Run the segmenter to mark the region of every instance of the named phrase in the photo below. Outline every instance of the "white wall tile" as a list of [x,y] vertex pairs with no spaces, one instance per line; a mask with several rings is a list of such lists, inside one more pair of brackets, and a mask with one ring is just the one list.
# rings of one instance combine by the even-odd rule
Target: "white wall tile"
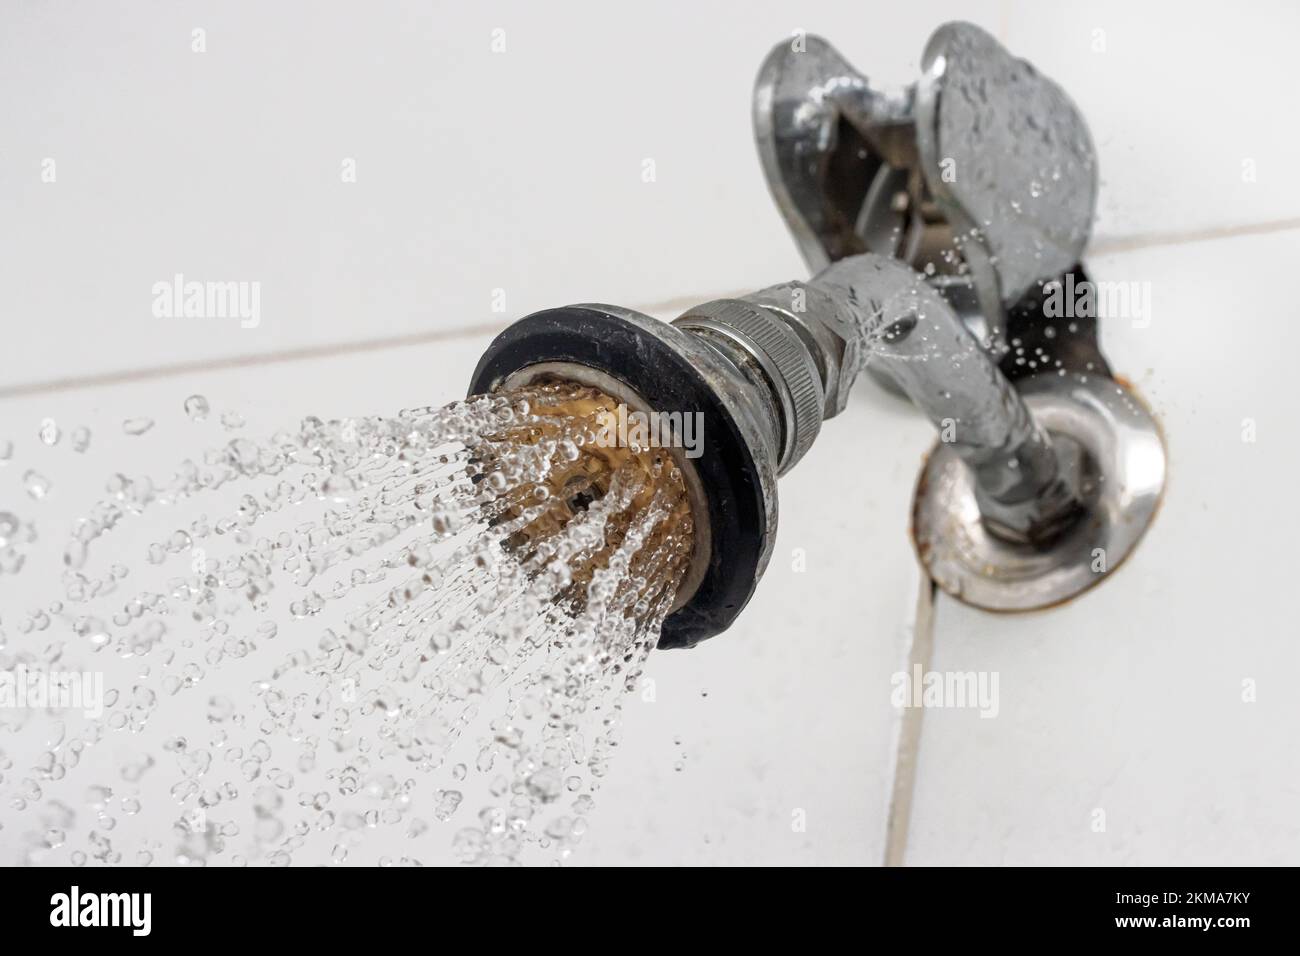
[[[1289,83],[1288,45],[1300,21],[1293,4],[1198,9],[1187,4],[921,3],[872,10],[848,3],[664,4],[638,11],[585,1],[566,5],[310,4],[310,9],[250,3],[100,4],[74,11],[53,6],[9,6],[0,17],[0,83],[13,92],[0,107],[0,184],[6,227],[0,235],[9,349],[0,384],[11,385],[209,357],[264,353],[310,345],[484,325],[564,302],[601,300],[640,305],[769,284],[804,271],[763,184],[751,140],[749,99],[753,76],[768,48],[796,28],[821,32],[874,79],[910,83],[928,32],[956,16],[979,21],[1064,84],[1090,119],[1102,158],[1101,239],[1300,216],[1300,190],[1286,173],[1298,136],[1277,103]],[[196,279],[260,281],[263,295],[260,327],[240,330],[233,320],[165,320],[152,317],[152,285],[179,272]],[[343,158],[356,159],[357,183],[339,182]],[[207,53],[190,52],[193,28],[206,29]],[[39,181],[44,159],[56,161],[57,183]],[[490,52],[495,28],[505,29],[506,53]],[[656,182],[641,182],[644,159],[655,161]],[[1241,181],[1245,160],[1255,162],[1256,183]],[[504,290],[503,313],[492,312],[496,289]],[[1105,52],[1094,52],[1095,30],[1104,30]]]
[[[1281,864],[1300,859],[1300,828],[1294,818],[1300,771],[1294,736],[1300,712],[1291,677],[1300,669],[1300,642],[1294,618],[1294,563],[1290,551],[1300,532],[1293,501],[1297,466],[1293,367],[1300,340],[1285,287],[1271,278],[1284,273],[1300,251],[1300,233],[1199,243],[1110,257],[1092,263],[1097,279],[1149,281],[1154,295],[1150,328],[1110,322],[1104,345],[1117,370],[1130,375],[1161,418],[1170,451],[1170,479],[1161,511],[1137,550],[1112,578],[1060,609],[1026,615],[989,615],[943,598],[937,612],[934,671],[998,671],[1002,711],[996,719],[982,719],[973,710],[926,710],[908,861],[917,864]],[[1258,702],[1243,703],[1243,680],[1257,682]],[[1257,423],[1257,441],[1243,442],[1244,419]],[[1095,809],[1105,810],[1105,833],[1091,829]]]
[[1294,89],[1293,44],[1300,31],[1300,7],[1286,0],[1270,0],[1234,5],[1209,2],[1136,3],[1108,0],[1085,3],[1013,1],[1006,4],[1004,42],[1018,55],[1026,57],[1068,90],[1089,122],[1099,154],[1102,183],[1096,236],[1103,241],[1123,236],[1172,233],[1300,217],[1300,183],[1290,174],[1300,147],[1300,130],[1285,118],[1292,112],[1288,92]]
[[[766,51],[797,28],[821,31],[864,67],[892,82],[910,81],[932,27],[959,14],[994,24],[995,4],[902,5],[882,16],[853,3],[701,4],[678,1],[637,8],[585,0],[568,4],[354,3],[101,3],[79,8],[9,4],[0,14],[0,128],[5,131],[0,157],[0,262],[8,343],[0,386],[216,356],[260,354],[299,346],[500,323],[534,310],[575,301],[614,301],[636,306],[763,285],[803,275],[803,267],[767,194],[752,141],[749,94]],[[151,316],[152,285],[179,272],[193,279],[261,281],[263,318],[256,329],[239,329],[233,320],[161,320]],[[356,158],[357,183],[339,182],[343,158]],[[191,29],[207,30],[207,53],[191,53]],[[41,162],[56,160],[57,183],[40,182]],[[506,53],[490,52],[495,28],[505,29]],[[656,182],[642,182],[644,159],[655,161]],[[492,312],[496,288],[504,290],[503,313]]]

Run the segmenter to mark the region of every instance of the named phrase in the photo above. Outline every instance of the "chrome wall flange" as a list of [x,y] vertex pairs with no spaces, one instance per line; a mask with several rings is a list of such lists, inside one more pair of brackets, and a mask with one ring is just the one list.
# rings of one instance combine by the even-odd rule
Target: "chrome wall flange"
[[992,611],[1013,612],[1048,608],[1077,596],[1113,573],[1135,548],[1157,513],[1166,482],[1167,456],[1162,433],[1155,418],[1131,390],[1106,376],[1071,373],[1038,375],[1017,381],[1018,389],[1034,418],[1058,446],[1071,443],[1080,454],[1081,517],[1060,537],[1043,547],[1009,543],[988,530],[978,505],[972,471],[942,442],[935,445],[918,480],[912,510],[912,532],[917,554],[940,589],[966,604]]

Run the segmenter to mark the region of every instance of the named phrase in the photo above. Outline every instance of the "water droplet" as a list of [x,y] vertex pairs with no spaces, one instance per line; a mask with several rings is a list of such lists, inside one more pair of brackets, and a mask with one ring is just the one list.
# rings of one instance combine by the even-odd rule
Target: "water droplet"
[[451,818],[463,800],[461,791],[451,790],[438,791],[437,801],[432,814],[439,820],[445,822]]
[[[163,857],[190,864],[212,859],[242,825],[191,817],[196,808],[248,809],[244,836],[267,863],[319,863],[353,858],[370,832],[421,835],[431,820],[454,819],[466,791],[491,795],[454,838],[455,854],[474,863],[516,862],[541,850],[566,856],[582,837],[590,795],[612,760],[620,695],[635,686],[689,556],[691,529],[681,473],[658,454],[609,456],[597,441],[595,409],[610,401],[589,388],[548,383],[512,394],[475,398],[440,409],[410,409],[393,418],[308,419],[265,442],[242,437],[181,465],[167,485],[115,474],[104,498],[74,528],[63,554],[64,603],[34,598],[49,609],[5,620],[24,643],[57,659],[64,637],[77,652],[120,656],[136,675],[105,695],[103,719],[59,744],[57,759],[35,764],[53,778],[95,758],[90,748],[109,730],[138,735],[198,706],[208,719],[203,741],[165,740],[113,770],[132,787],[150,767],[181,807],[185,837],[171,843],[169,813],[143,814],[136,792],[120,799],[119,812],[165,847]],[[205,497],[210,513],[154,520],[153,508]],[[479,722],[486,733],[478,762],[443,764],[459,739],[470,748]],[[114,823],[106,802],[84,822],[105,840]],[[543,823],[542,807],[572,793],[571,816]],[[126,518],[137,537],[94,542]],[[16,540],[27,528],[5,511],[0,532]],[[94,864],[122,855],[90,836]],[[88,571],[90,547],[121,563]],[[439,789],[477,770],[485,779],[455,790]],[[562,655],[531,653],[563,633]],[[281,796],[310,813],[283,816]],[[545,829],[552,847],[519,837]],[[129,574],[146,560],[163,566],[155,573]],[[294,635],[277,642],[275,615]],[[312,834],[338,831],[339,840],[311,841]],[[351,807],[352,795],[365,795],[370,806]],[[409,780],[387,770],[412,766]],[[41,796],[14,791],[28,805]],[[565,728],[553,739],[542,725]]]
[[42,500],[48,495],[51,489],[51,483],[49,479],[34,470],[29,470],[24,473],[23,482],[28,495],[36,500]]
[[61,437],[61,431],[54,419],[50,418],[44,418],[41,423],[38,434],[41,442],[48,446],[53,446],[57,444]]
[[10,512],[0,512],[0,548],[7,547],[11,542],[15,540],[20,526],[18,517]]
[[198,394],[194,394],[186,398],[184,404],[184,411],[189,418],[194,421],[202,421],[206,419],[210,412],[210,406],[208,401],[205,396]]

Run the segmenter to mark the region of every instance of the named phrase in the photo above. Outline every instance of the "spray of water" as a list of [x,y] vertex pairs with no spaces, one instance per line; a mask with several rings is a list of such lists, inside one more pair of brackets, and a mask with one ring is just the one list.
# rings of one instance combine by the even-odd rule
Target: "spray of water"
[[[665,450],[620,446],[607,426],[614,400],[588,387],[552,382],[385,418],[326,422],[313,418],[262,443],[241,436],[181,467],[167,483],[117,474],[107,482],[107,496],[74,522],[63,557],[62,594],[43,602],[19,586],[34,526],[0,510],[0,668],[10,705],[0,709],[0,849],[15,863],[411,863],[454,857],[468,863],[563,862],[578,844],[617,740],[622,694],[635,685],[689,564],[693,528],[681,474]],[[184,405],[192,419],[209,415],[208,402],[194,395]],[[26,486],[34,499],[49,492],[49,480],[33,473]],[[143,532],[150,539],[142,554],[123,550]],[[128,434],[149,431],[132,419]]]

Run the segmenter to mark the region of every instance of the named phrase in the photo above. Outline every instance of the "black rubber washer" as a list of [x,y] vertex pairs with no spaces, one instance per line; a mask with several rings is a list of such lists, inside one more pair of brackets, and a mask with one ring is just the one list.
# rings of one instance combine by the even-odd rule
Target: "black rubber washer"
[[496,337],[479,361],[467,393],[471,395],[495,391],[508,376],[525,367],[546,362],[571,362],[600,370],[626,384],[656,410],[703,413],[703,454],[692,460],[707,496],[711,537],[710,563],[692,600],[666,618],[658,647],[690,647],[725,630],[745,606],[757,584],[766,518],[766,506],[751,450],[725,403],[686,349],[678,350],[671,342],[688,334],[662,322],[651,332],[620,316],[586,306],[572,306],[535,313],[519,320]]

